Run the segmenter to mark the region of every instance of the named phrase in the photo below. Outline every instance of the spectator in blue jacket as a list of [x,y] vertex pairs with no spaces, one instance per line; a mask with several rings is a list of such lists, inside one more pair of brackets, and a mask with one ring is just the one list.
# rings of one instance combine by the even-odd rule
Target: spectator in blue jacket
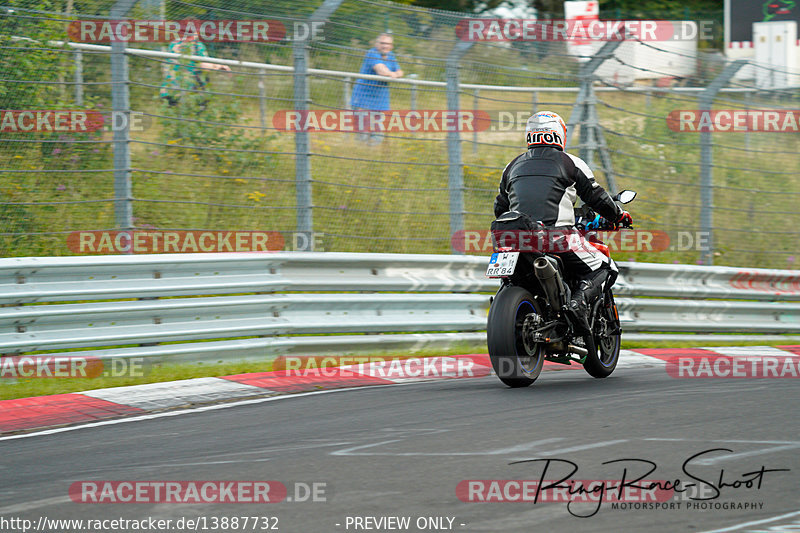
[[[366,53],[359,73],[384,76],[391,78],[401,78],[403,74],[392,51],[393,45],[393,38],[390,34],[384,33],[378,36],[375,47]],[[355,111],[372,112],[380,112],[390,110],[390,98],[388,82],[384,81],[358,79],[354,85],[351,102],[351,106]],[[382,131],[366,132],[362,130],[359,136],[360,139],[365,141],[369,139],[370,144],[381,144],[383,137]],[[368,130],[369,118],[365,117],[364,122]]]

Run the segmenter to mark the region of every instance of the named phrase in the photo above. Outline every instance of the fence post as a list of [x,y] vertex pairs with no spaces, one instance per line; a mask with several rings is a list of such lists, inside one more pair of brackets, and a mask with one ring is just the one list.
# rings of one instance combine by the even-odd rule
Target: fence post
[[350,77],[346,77],[343,87],[343,109],[347,110],[351,110],[352,79]]
[[[745,94],[746,108],[748,115],[752,105],[752,92],[748,90]],[[750,148],[750,128],[746,128],[745,133],[745,147],[748,151]]]
[[[473,132],[472,153],[475,154],[477,153],[478,137],[478,132],[477,127],[473,127]],[[479,102],[479,89],[475,89],[473,95],[473,112],[478,110]]]
[[74,74],[75,90],[75,105],[79,107],[83,105],[84,98],[83,79],[82,54],[81,50],[75,50],[75,70]]
[[[124,128],[114,128],[113,135],[114,192],[115,200],[115,221],[118,229],[132,229],[132,197],[129,120],[125,120]],[[130,111],[128,62],[125,52],[125,42],[111,40],[111,75],[112,109],[115,115],[121,115],[129,118]],[[111,20],[119,20],[124,18],[138,0],[118,0],[110,10]]]
[[[307,234],[306,242],[310,244],[307,251],[311,250],[313,226],[310,140],[308,132],[300,128],[295,133],[296,170],[295,174],[296,186],[297,232]],[[294,85],[294,100],[295,110],[302,113],[309,110],[310,94],[308,79],[308,53],[310,36],[311,32],[305,32],[303,38],[294,41],[293,45]],[[326,21],[329,17],[339,6],[343,0],[325,0],[321,6],[308,18],[307,22],[310,26],[315,22]]]
[[[707,238],[707,245],[701,252],[701,259],[704,265],[712,265],[714,252],[713,231],[713,169],[712,132],[707,128],[700,132],[700,199],[701,203],[700,222],[701,231]],[[747,61],[743,60],[737,60],[727,65],[700,95],[698,99],[700,113],[710,110],[715,96]]]
[[569,148],[576,127],[580,124],[581,128],[579,150],[580,157],[585,160],[588,166],[592,169],[594,162],[594,155],[596,151],[599,153],[609,192],[615,195],[617,188],[610,155],[596,110],[596,94],[593,87],[594,73],[606,59],[612,57],[615,50],[622,43],[619,41],[608,41],[601,48],[590,60],[582,65],[579,72],[580,86],[577,98],[569,118],[566,144]]
[[266,128],[266,118],[267,114],[266,95],[266,85],[265,81],[266,77],[266,73],[265,70],[261,69],[259,75],[258,87],[259,93],[259,100],[260,122],[261,128],[264,129]]
[[[450,227],[451,235],[464,229],[463,171],[460,133],[456,127],[448,131],[447,138],[448,162],[448,183],[449,193]],[[446,63],[446,92],[448,111],[458,112],[460,108],[459,101],[459,78],[458,73],[459,63],[464,54],[469,50],[474,43],[470,41],[459,41],[448,56]],[[463,251],[453,249],[457,253],[463,253]]]
[[[416,111],[417,105],[417,84],[413,83],[411,86],[411,97],[410,108],[412,111]],[[411,74],[407,77],[416,80],[419,76],[416,74]]]
[[[588,100],[593,97],[591,89],[594,79],[594,73],[606,59],[610,58],[616,49],[621,43],[620,41],[608,41],[601,48],[589,61],[581,65],[578,76],[580,81],[580,86],[578,94],[567,124],[568,129],[567,134],[566,145],[569,146],[575,129],[578,125],[586,122],[589,117]],[[585,129],[582,125],[581,130],[581,139],[583,139],[585,134],[583,131]]]

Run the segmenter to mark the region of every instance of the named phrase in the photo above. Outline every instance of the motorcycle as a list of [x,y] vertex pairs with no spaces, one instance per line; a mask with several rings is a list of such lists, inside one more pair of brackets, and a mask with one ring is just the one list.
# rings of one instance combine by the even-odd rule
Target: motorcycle
[[[560,259],[549,246],[520,246],[526,239],[521,238],[511,247],[501,239],[495,241],[495,249],[486,272],[487,277],[501,279],[501,286],[491,301],[487,324],[487,345],[492,366],[499,379],[510,388],[530,386],[539,377],[545,360],[568,365],[579,363],[594,378],[605,378],[613,372],[618,362],[621,340],[621,325],[611,286],[616,278],[615,274],[604,282],[600,296],[591,304],[589,318],[591,334],[577,335],[573,316],[568,306],[577,282],[564,269]],[[562,241],[579,234],[609,258],[609,249],[595,236],[594,231],[617,230],[617,226],[597,215],[587,205],[575,210],[576,218],[575,230],[564,230]],[[546,229],[539,224],[515,235],[523,234],[529,242],[553,243],[553,229]],[[612,198],[623,205],[631,202],[637,193],[625,189]],[[507,215],[509,220],[518,217],[510,212],[498,218],[497,222]]]

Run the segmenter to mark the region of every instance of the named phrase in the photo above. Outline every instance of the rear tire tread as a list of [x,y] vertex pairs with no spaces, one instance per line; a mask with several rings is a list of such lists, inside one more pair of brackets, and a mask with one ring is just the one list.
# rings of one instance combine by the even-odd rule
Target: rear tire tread
[[541,314],[537,302],[529,292],[523,288],[515,286],[507,286],[499,291],[492,303],[487,321],[487,341],[490,358],[493,368],[499,379],[509,387],[516,388],[529,386],[536,380],[541,372],[544,360],[544,347],[538,347],[538,359],[534,368],[530,371],[524,370],[518,357],[519,343],[516,330],[517,314],[521,304],[528,302],[535,312]]

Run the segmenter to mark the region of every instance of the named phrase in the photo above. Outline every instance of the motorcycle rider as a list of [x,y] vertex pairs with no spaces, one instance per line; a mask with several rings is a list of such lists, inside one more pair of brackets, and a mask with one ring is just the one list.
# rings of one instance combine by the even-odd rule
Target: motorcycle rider
[[[575,229],[574,204],[578,196],[604,218],[616,224],[630,225],[632,221],[630,214],[619,207],[605,190],[595,181],[593,173],[582,159],[564,151],[566,140],[566,125],[559,115],[550,111],[540,111],[529,118],[526,124],[527,151],[514,158],[504,169],[494,207],[495,217],[499,218],[509,211],[520,212],[550,228]],[[610,278],[611,284],[615,281],[618,270],[614,262],[581,236],[577,234],[579,245],[575,245],[576,239],[564,250],[550,252],[560,257],[566,270],[577,280],[570,304],[578,335],[590,334],[589,313],[591,305],[602,293],[604,283]]]

